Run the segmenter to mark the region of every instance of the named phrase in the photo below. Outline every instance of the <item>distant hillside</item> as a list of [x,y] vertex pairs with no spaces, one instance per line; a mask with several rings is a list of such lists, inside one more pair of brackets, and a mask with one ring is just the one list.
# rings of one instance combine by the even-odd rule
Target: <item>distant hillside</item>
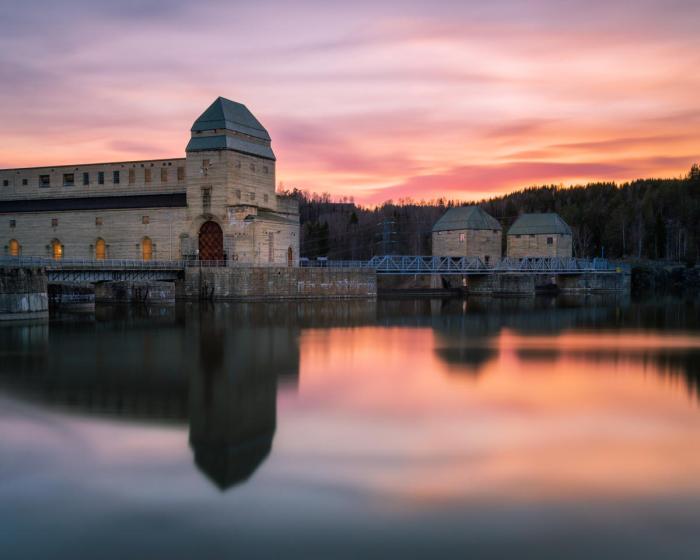
[[[526,212],[558,212],[572,228],[575,256],[605,256],[613,258],[627,257],[694,261],[700,261],[700,168],[696,163],[685,178],[671,179],[642,179],[618,185],[614,183],[596,183],[565,188],[551,185],[529,188],[477,203],[502,223],[505,233],[519,214]],[[378,254],[431,254],[431,227],[449,207],[461,205],[460,201],[439,200],[421,203],[403,199],[396,203],[390,201],[374,209],[363,208],[350,201],[332,202],[329,195],[313,195],[294,189],[285,194],[299,201],[302,227],[301,254],[307,257],[326,256],[333,259],[365,259]]]

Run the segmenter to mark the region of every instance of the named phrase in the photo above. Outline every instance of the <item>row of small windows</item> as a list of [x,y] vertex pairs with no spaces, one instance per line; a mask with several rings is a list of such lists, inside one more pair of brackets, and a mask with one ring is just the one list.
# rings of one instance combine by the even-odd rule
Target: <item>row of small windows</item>
[[[62,176],[62,183],[64,187],[68,187],[75,186],[79,176],[81,184],[85,186],[90,185],[93,178],[89,172],[83,172],[81,177],[75,173],[64,173]],[[51,187],[51,175],[47,174],[43,174],[38,176],[38,183],[41,188]],[[121,184],[122,178],[122,172],[115,169],[112,173],[112,184]],[[153,173],[151,168],[144,168],[144,182],[149,183],[153,182]],[[136,169],[133,168],[128,170],[128,184],[132,185],[136,183]],[[168,168],[162,167],[160,170],[160,182],[168,182],[169,172]],[[185,180],[185,167],[177,167],[177,181],[181,182]],[[105,172],[99,171],[97,174],[97,184],[101,185],[105,185]],[[9,179],[3,179],[3,186],[7,188],[10,184]],[[22,186],[28,185],[28,178],[22,178]]]
[[[152,241],[149,237],[144,237],[139,244],[141,259],[145,261],[149,261],[153,259],[154,245]],[[96,260],[105,260],[107,255],[107,245],[104,239],[98,237],[95,243],[91,248],[94,252],[94,256]],[[50,252],[51,257],[56,260],[62,259],[64,255],[64,246],[59,239],[53,239],[47,247]],[[21,246],[17,239],[11,239],[8,244],[7,251],[10,256],[17,257],[21,255]]]
[[[147,215],[143,215],[141,218],[141,223],[145,225],[150,224],[150,217]],[[103,218],[98,216],[99,217],[95,217],[95,226],[103,226]],[[56,228],[59,224],[59,218],[51,218],[51,227]],[[9,226],[11,229],[16,227],[16,220],[12,218],[9,222]]]

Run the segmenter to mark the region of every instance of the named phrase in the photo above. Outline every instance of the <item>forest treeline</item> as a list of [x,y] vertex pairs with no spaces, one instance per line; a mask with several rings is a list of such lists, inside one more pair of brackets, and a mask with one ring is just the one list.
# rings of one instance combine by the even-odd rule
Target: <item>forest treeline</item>
[[[533,212],[558,212],[572,228],[574,255],[580,257],[603,256],[614,258],[662,259],[693,262],[700,261],[700,167],[695,163],[685,177],[672,179],[642,179],[620,184],[604,182],[568,187],[551,185],[528,188],[475,203],[501,222],[505,234],[519,214]],[[333,202],[329,194],[310,194],[295,188],[282,193],[299,201],[301,220],[301,256],[312,258],[323,256],[333,259],[364,259],[383,254],[431,255],[431,229],[436,220],[450,207],[467,204],[457,200],[440,199],[428,202],[405,199],[390,201],[373,208],[357,205],[349,197]]]

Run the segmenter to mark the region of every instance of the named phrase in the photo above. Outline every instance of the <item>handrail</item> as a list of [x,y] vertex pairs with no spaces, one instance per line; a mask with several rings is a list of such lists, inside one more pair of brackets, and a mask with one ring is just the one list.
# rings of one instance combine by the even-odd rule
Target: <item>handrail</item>
[[[299,265],[304,268],[365,269],[388,274],[462,274],[515,273],[535,273],[539,274],[556,273],[617,272],[621,270],[620,265],[600,258],[540,257],[513,258],[509,257],[487,262],[478,257],[452,257],[390,255],[386,256],[375,256],[368,260],[317,260],[301,259]],[[237,261],[166,260],[110,259],[101,260],[64,258],[59,260],[43,257],[6,257],[0,257],[0,266],[25,267],[43,267],[50,271],[71,270],[181,270],[187,268],[222,267],[237,268],[251,266]]]

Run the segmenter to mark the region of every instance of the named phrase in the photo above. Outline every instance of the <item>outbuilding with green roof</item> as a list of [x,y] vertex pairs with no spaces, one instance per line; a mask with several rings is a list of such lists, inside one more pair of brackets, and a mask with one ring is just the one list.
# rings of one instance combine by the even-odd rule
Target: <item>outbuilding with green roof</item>
[[572,257],[572,231],[566,222],[556,213],[527,213],[521,215],[513,224],[507,233],[507,256],[516,258],[533,257]]
[[462,206],[449,209],[434,225],[432,229],[432,253],[436,256],[467,257],[478,257],[487,262],[500,258],[502,250],[502,228],[499,222],[478,206]]

